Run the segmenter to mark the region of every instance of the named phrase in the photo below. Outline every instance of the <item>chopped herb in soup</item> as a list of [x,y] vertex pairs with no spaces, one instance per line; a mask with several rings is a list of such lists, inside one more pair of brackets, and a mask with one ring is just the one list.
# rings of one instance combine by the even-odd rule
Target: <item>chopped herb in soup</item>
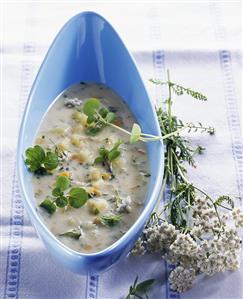
[[[69,247],[80,252],[90,253],[99,251],[109,246],[121,237],[132,225],[138,217],[143,206],[146,195],[147,185],[150,176],[147,161],[147,155],[145,143],[140,141],[133,144],[122,130],[117,130],[114,126],[130,130],[135,120],[133,116],[121,98],[105,85],[80,82],[67,89],[52,105],[43,119],[35,141],[35,145],[26,150],[26,165],[33,174],[33,188],[39,211],[49,229],[58,239]],[[136,131],[132,138],[136,138]]]

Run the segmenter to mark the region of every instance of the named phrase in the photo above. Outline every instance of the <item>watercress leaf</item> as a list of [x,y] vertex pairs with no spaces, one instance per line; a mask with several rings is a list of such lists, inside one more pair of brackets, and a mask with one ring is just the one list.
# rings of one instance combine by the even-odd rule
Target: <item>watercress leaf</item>
[[109,110],[104,107],[103,107],[99,110],[99,114],[104,118],[106,118],[106,117],[109,112]]
[[33,147],[28,148],[25,152],[26,158],[25,162],[26,164],[29,168],[31,172],[35,172],[38,168],[40,168],[45,158],[45,153],[42,147],[38,145],[36,145]]
[[105,215],[101,216],[98,218],[102,224],[109,227],[113,227],[113,226],[117,225],[122,218],[121,215],[117,214],[118,215],[112,214],[108,215]]
[[60,196],[56,198],[56,202],[55,200],[57,206],[61,208],[65,207],[66,205],[67,207],[68,202],[67,198],[64,196]]
[[95,111],[99,109],[100,105],[100,101],[98,99],[94,98],[89,98],[91,99],[86,100],[86,102],[85,102],[83,107],[83,111],[88,117],[93,115],[95,112]]
[[72,238],[76,240],[77,240],[79,239],[81,235],[81,231],[78,229],[74,229],[69,231],[68,231],[61,234],[59,234],[59,236],[63,236]]
[[58,176],[56,180],[56,188],[58,188],[62,191],[63,191],[67,190],[70,186],[70,179],[68,177],[62,176]]
[[63,193],[59,187],[55,187],[52,191],[52,195],[55,197],[57,197],[61,195],[63,195]]
[[135,143],[140,139],[141,135],[141,129],[139,125],[135,123],[134,122],[132,129],[130,139],[130,143]]
[[95,157],[94,164],[96,164],[103,163],[104,159],[103,157],[99,156],[96,158]]
[[55,169],[58,165],[59,160],[58,159],[58,155],[54,153],[50,152],[47,152],[43,163],[44,163],[44,165],[47,170],[51,170]]
[[118,157],[120,156],[121,152],[118,150],[113,150],[109,152],[107,156],[109,160],[109,161],[113,161],[114,160]]
[[89,115],[91,116],[88,116],[87,121],[88,124],[90,124],[95,121],[95,117],[93,115]]
[[148,279],[150,280],[146,280],[138,284],[137,284],[136,288],[136,292],[141,293],[146,293],[148,290],[153,284],[155,280],[156,279]]
[[102,128],[100,127],[90,127],[86,129],[85,132],[87,135],[93,136],[98,135],[96,134],[100,132]]
[[69,202],[70,206],[75,207],[73,208],[78,208],[84,205],[88,199],[88,194],[85,189],[77,187],[73,187],[69,192]]
[[40,207],[44,208],[49,214],[53,214],[56,210],[56,205],[51,200],[47,198],[48,199],[45,199],[42,203],[41,201]]
[[115,119],[115,114],[113,112],[109,112],[106,116],[105,119],[108,123],[112,123]]

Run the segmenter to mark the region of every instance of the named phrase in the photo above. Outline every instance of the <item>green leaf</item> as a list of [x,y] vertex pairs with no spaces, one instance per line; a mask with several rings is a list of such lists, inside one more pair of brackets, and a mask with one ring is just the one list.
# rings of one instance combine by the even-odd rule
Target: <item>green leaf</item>
[[92,136],[98,135],[96,134],[100,132],[102,128],[100,127],[90,127],[91,128],[87,128],[85,131],[86,134]]
[[118,150],[113,150],[109,152],[108,154],[108,158],[111,162],[112,161],[118,157],[120,156],[121,152]]
[[100,101],[98,99],[94,98],[89,98],[91,99],[86,100],[86,102],[85,102],[83,107],[83,111],[88,117],[93,116],[93,115],[95,112],[100,106]]
[[59,197],[57,196],[63,195],[63,193],[59,187],[54,188],[52,191],[52,195],[55,197]]
[[105,119],[108,123],[112,123],[115,119],[116,117],[114,113],[113,112],[110,112],[106,115]]
[[96,159],[95,157],[94,164],[104,163],[102,162],[104,162],[104,158],[100,156],[99,155]]
[[70,186],[70,179],[68,177],[62,176],[58,176],[56,180],[56,188],[58,188],[62,191],[63,191],[67,190]]
[[106,150],[104,146],[102,146],[101,148],[100,146],[99,153],[101,157],[105,157],[109,152],[107,149]]
[[77,187],[73,188],[69,191],[69,202],[70,206],[75,207],[73,208],[78,208],[84,205],[88,199],[88,194],[85,189]]
[[76,240],[78,240],[80,238],[81,234],[80,230],[78,229],[74,229],[69,231],[68,231],[61,234],[59,234],[59,236],[63,236],[72,238]]
[[153,284],[155,280],[156,279],[148,279],[150,280],[146,280],[138,284],[137,284],[136,288],[136,292],[141,293],[141,294],[146,293]]
[[56,206],[51,200],[47,199],[45,199],[40,205],[40,207],[44,208],[49,214],[53,214],[56,210]]
[[50,152],[48,152],[47,151],[46,156],[43,163],[44,163],[44,165],[47,170],[51,170],[55,169],[58,165],[59,160],[58,159],[58,155],[54,153]]
[[98,218],[103,225],[110,227],[112,227],[116,225],[120,222],[122,218],[121,215],[117,215],[111,214],[109,215],[105,215],[101,216]]
[[137,142],[140,139],[141,135],[141,129],[139,125],[135,123],[134,122],[132,129],[130,139],[130,143],[132,143],[132,144]]
[[96,119],[93,115],[89,115],[91,116],[88,116],[87,121],[88,124],[90,124],[96,120]]
[[28,148],[25,152],[26,158],[25,162],[31,172],[34,172],[40,168],[45,158],[45,153],[42,147],[38,145],[36,145],[33,147]]
[[63,207],[67,206],[68,202],[67,198],[64,196],[59,196],[58,198],[57,196],[55,203],[56,201],[56,205],[60,208],[64,208]]
[[106,118],[106,117],[109,112],[109,110],[104,107],[103,107],[99,110],[99,114],[104,118]]

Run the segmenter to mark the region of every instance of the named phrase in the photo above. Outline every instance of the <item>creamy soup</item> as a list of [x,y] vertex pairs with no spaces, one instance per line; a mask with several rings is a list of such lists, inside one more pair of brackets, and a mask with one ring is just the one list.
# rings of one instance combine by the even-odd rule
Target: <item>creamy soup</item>
[[[90,130],[90,121],[83,108],[87,100],[91,98],[99,99],[100,105],[99,109],[108,109],[113,117],[111,122],[120,127],[130,130],[135,120],[133,116],[126,105],[116,93],[104,85],[82,82],[72,86],[60,95],[44,116],[36,137],[35,144],[58,155],[58,166],[54,169],[43,172],[39,170],[33,174],[33,188],[39,211],[50,231],[62,242],[69,247],[79,252],[90,253],[99,251],[109,246],[117,240],[131,227],[138,217],[143,207],[150,174],[148,168],[146,146],[142,141],[134,144],[129,144],[129,136],[123,132],[109,125],[101,126],[100,130],[94,131]],[[43,204],[46,199],[54,205],[53,209]],[[80,203],[78,196],[82,198]],[[101,114],[105,111],[99,110]]]

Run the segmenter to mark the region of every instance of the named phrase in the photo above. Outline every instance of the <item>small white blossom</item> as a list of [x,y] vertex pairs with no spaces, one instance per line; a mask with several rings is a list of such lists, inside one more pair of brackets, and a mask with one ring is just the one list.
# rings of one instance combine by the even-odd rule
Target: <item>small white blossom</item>
[[140,237],[136,242],[132,250],[131,249],[131,254],[136,256],[137,255],[144,255],[146,252],[145,244],[143,240]]
[[191,288],[193,282],[195,278],[195,270],[193,269],[185,269],[184,267],[180,266],[179,266],[172,270],[169,276],[169,282],[173,290],[179,292],[183,292]]
[[183,234],[181,233],[179,234],[178,234],[176,239],[172,244],[170,247],[170,251],[171,250],[176,254],[193,256],[194,255],[198,252],[198,246],[196,242],[187,234]]
[[235,222],[235,226],[238,227],[243,227],[243,211],[242,211],[238,208],[234,208],[232,211],[232,215]]
[[174,226],[165,222],[146,229],[145,229],[144,233],[146,241],[147,246],[147,250],[150,252],[157,252],[162,251],[170,246],[170,245],[175,239],[177,235],[177,232]]

